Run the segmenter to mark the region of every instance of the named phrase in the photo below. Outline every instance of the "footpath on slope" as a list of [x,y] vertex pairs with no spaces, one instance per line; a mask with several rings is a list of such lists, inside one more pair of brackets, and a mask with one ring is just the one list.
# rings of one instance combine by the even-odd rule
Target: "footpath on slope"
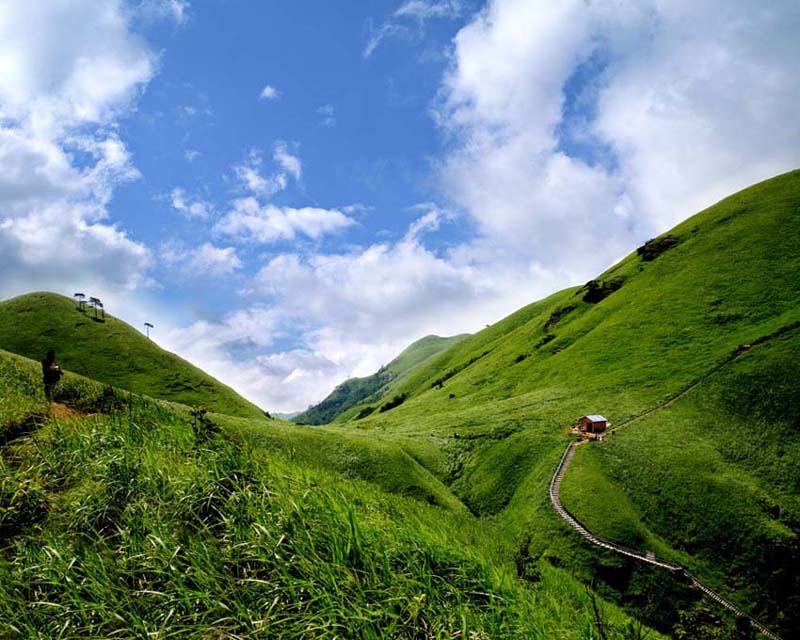
[[562,505],[560,499],[560,484],[580,442],[572,442],[567,446],[550,484],[550,496],[551,502],[558,515],[568,523],[574,530],[591,544],[634,559],[646,563],[664,568],[676,574],[683,574],[695,586],[722,606],[733,612],[738,616],[746,619],[760,632],[773,640],[781,640],[779,636],[772,632],[764,625],[702,582],[679,564],[661,559],[650,553],[644,554],[639,551],[605,540],[593,534],[587,529],[571,514]]
[[[560,498],[560,489],[561,483],[581,441],[577,441],[569,444],[565,450],[550,482],[549,493],[551,502],[557,514],[580,535],[591,544],[634,559],[638,561],[664,568],[673,573],[684,575],[691,583],[716,602],[740,617],[747,619],[754,628],[767,637],[773,640],[782,639],[757,620],[705,584],[680,565],[657,557],[651,553],[644,553],[603,539],[593,534],[576,519],[562,504]],[[671,405],[689,393],[713,375],[755,346],[782,335],[800,327],[800,322],[794,322],[768,335],[760,337],[750,345],[743,345],[701,378],[662,403],[636,416],[626,420],[609,431],[613,433],[624,426],[631,424]]]

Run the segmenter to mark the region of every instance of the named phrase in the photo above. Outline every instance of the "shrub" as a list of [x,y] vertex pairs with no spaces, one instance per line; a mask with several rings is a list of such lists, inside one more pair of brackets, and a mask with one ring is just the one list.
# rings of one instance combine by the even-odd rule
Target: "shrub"
[[356,421],[362,419],[372,414],[375,410],[375,406],[368,406],[361,409],[355,417]]
[[641,256],[644,262],[652,261],[666,251],[678,245],[682,241],[676,236],[672,235],[668,235],[663,237],[649,240],[643,245],[637,248],[637,255]]
[[544,325],[544,330],[547,331],[548,329],[556,324],[567,315],[577,308],[577,304],[573,304],[560,307],[553,311]]
[[593,304],[601,301],[623,286],[624,282],[624,277],[616,277],[606,281],[592,280],[587,283],[581,291],[585,291],[582,301]]
[[385,412],[403,404],[408,397],[408,393],[401,393],[393,398],[382,406],[379,411],[381,413]]

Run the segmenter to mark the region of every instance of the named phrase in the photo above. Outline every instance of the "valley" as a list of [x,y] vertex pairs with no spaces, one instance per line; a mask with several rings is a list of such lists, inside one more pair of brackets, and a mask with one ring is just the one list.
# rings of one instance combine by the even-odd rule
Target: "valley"
[[[800,619],[800,173],[794,170],[730,196],[627,256],[590,282],[554,293],[471,335],[424,338],[370,378],[348,381],[293,422],[272,418],[231,390],[109,315],[106,324],[82,318],[69,298],[38,292],[0,303],[0,430],[2,434],[0,636],[166,637],[184,634],[196,637],[445,638],[709,638],[794,637]],[[71,412],[53,413],[40,388],[38,361],[52,347],[67,373],[54,398]],[[590,413],[602,413],[612,423],[602,442],[571,445],[570,425]],[[735,610],[712,600],[720,594]]]

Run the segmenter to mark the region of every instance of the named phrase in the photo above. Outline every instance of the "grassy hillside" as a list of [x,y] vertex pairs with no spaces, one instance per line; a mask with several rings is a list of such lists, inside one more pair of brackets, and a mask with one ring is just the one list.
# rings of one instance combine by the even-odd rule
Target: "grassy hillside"
[[[745,608],[762,614],[784,632],[800,625],[796,603],[798,585],[781,580],[782,590],[763,589],[767,575],[776,569],[772,554],[779,548],[790,568],[800,539],[796,507],[784,488],[799,481],[795,443],[798,405],[792,391],[777,386],[777,380],[793,376],[800,347],[792,330],[800,320],[800,174],[795,171],[755,185],[701,212],[629,256],[587,285],[564,290],[525,308],[425,362],[408,377],[389,386],[385,395],[406,398],[394,408],[343,424],[341,429],[402,435],[437,444],[449,460],[446,483],[473,514],[492,517],[510,555],[523,542],[533,557],[556,557],[582,576],[595,578],[641,610],[652,596],[653,579],[643,579],[636,565],[583,548],[550,511],[546,486],[565,444],[567,426],[586,413],[603,413],[615,424],[646,412],[700,381],[698,392],[717,384],[725,402],[708,407],[709,420],[725,422],[727,402],[744,402],[730,377],[707,377],[743,346],[777,334],[734,362],[738,368],[758,356],[775,379],[759,393],[771,416],[785,416],[785,420],[760,420],[756,435],[725,441],[724,431],[701,437],[710,454],[724,460],[725,480],[715,479],[714,501],[731,509],[723,528],[699,530],[705,502],[665,498],[678,485],[699,496],[708,495],[707,467],[692,462],[698,435],[708,425],[677,403],[670,409],[673,425],[650,438],[649,421],[641,421],[614,441],[582,450],[576,464],[584,460],[587,478],[566,478],[564,504],[593,523],[591,508],[617,522],[622,542],[681,558]],[[730,452],[740,445],[749,450],[782,441],[780,482],[773,476],[775,443],[760,456],[739,458]],[[676,634],[686,613],[666,607],[650,617]],[[637,433],[638,454],[629,461],[616,459],[623,443]],[[733,540],[747,541],[747,554],[733,567]],[[646,465],[663,457],[657,473],[649,474]],[[735,518],[738,508],[757,516]],[[769,345],[782,338],[782,349]]]
[[468,336],[464,335],[445,337],[430,335],[415,342],[404,350],[400,355],[373,375],[362,378],[349,379],[335,388],[324,400],[292,418],[295,423],[317,425],[331,422],[341,415],[347,416],[351,408],[362,403],[371,402],[379,403],[384,394],[384,389],[391,383],[404,379],[434,356]]
[[32,293],[0,302],[0,348],[38,361],[44,358],[49,349],[55,349],[61,368],[83,374],[99,381],[142,394],[195,406],[203,406],[218,412],[247,417],[263,417],[263,412],[228,387],[183,359],[162,349],[132,327],[106,313],[105,322],[96,321],[91,312],[80,313],[71,299],[52,293]]
[[800,325],[752,349],[678,402],[622,429],[602,446],[581,448],[563,494],[569,509],[600,534],[628,545],[655,549],[731,590],[738,601],[759,603],[758,614],[777,621],[785,629],[797,628],[800,605],[800,368]]
[[[639,627],[615,607],[592,597],[568,572],[532,558],[516,564],[496,555],[489,526],[462,509],[443,509],[415,499],[388,494],[369,482],[342,478],[287,455],[286,450],[254,446],[233,427],[193,422],[187,408],[117,392],[77,376],[68,376],[60,391],[71,406],[47,406],[39,388],[37,363],[0,351],[0,460],[0,637],[353,638],[590,638],[601,627],[610,640],[633,638]],[[231,418],[235,422],[257,429],[257,422]],[[312,432],[286,425],[288,432]]]
[[[137,630],[171,628],[201,636],[256,633],[330,637],[600,637],[587,596],[572,577],[675,638],[751,638],[729,615],[665,572],[586,545],[551,509],[547,486],[569,437],[568,426],[581,415],[601,412],[622,429],[604,442],[581,447],[563,484],[563,503],[599,535],[676,560],[789,639],[799,626],[800,454],[800,377],[800,172],[796,171],[751,187],[698,214],[627,257],[591,283],[558,292],[423,360],[381,387],[381,404],[370,400],[348,409],[330,426],[313,429],[213,415],[223,434],[198,445],[185,409],[157,405],[107,416],[114,406],[86,381],[68,380],[59,397],[100,417],[77,417],[67,430],[41,407],[35,365],[16,359],[3,370],[0,412],[14,438],[3,450],[7,510],[15,536],[0,566],[0,584],[11,585],[0,599],[0,620],[10,619],[17,629],[79,629],[102,635],[135,623]],[[615,608],[600,605],[615,621],[607,637],[638,637]],[[117,494],[126,496],[108,521],[97,517]],[[73,587],[64,576],[89,566]],[[141,478],[122,491],[115,477]],[[35,440],[16,436],[34,430]]]

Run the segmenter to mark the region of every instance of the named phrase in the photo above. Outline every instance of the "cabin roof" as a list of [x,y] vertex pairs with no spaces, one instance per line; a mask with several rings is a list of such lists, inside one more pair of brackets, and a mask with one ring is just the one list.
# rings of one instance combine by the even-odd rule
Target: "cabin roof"
[[594,414],[590,415],[583,416],[593,422],[607,422],[607,420],[604,416],[597,414]]

